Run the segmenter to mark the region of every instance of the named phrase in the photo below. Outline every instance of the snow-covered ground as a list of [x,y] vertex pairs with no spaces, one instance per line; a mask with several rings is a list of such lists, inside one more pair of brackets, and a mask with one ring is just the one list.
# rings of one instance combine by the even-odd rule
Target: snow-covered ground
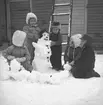
[[103,55],[96,55],[96,65],[95,69],[99,74],[100,72],[101,78],[97,78],[85,79],[76,79],[72,77],[69,78],[59,85],[51,85],[47,84],[31,83],[25,82],[7,81],[1,81],[0,84],[0,105],[103,105]]

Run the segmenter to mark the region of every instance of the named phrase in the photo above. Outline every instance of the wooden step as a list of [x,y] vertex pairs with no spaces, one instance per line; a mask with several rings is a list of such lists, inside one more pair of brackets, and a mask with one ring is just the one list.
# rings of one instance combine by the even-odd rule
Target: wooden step
[[68,42],[63,42],[62,45],[66,45],[67,43]]
[[55,6],[67,6],[72,4],[69,3],[62,3],[58,4],[53,5]]
[[64,15],[70,15],[70,12],[66,12],[68,13],[53,13],[53,16],[57,16]]

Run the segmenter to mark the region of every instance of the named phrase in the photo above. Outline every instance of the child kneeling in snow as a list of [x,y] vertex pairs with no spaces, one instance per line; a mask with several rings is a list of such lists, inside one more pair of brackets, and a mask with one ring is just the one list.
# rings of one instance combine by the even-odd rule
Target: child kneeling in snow
[[95,71],[94,70],[95,58],[95,54],[92,48],[92,41],[91,37],[87,36],[89,35],[76,34],[76,35],[71,36],[69,46],[68,44],[67,48],[65,52],[65,56],[64,57],[65,63],[68,62],[69,62],[70,66],[71,64],[72,66],[71,72],[72,74],[75,78],[85,78],[96,77],[100,77],[100,75]]
[[7,49],[2,52],[3,56],[8,60],[9,64],[11,60],[12,61],[14,59],[15,59],[28,71],[32,72],[33,68],[31,64],[30,63],[30,55],[27,49],[24,45],[24,44],[26,37],[26,33],[22,31],[18,30],[14,32],[12,39],[12,44],[14,45],[9,46]]

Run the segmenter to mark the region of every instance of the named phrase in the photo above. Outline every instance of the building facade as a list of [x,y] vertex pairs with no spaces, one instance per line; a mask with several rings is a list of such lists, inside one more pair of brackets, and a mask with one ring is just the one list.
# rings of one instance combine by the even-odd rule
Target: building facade
[[[38,19],[38,23],[40,28],[47,28],[48,30],[50,18],[52,11],[52,0],[1,0],[0,3],[0,39],[2,39],[4,41],[11,41],[12,35],[13,32],[18,29],[22,30],[22,29],[25,24],[25,22],[26,14],[31,11],[35,13],[37,15]],[[73,0],[73,4],[72,21],[72,26],[71,30],[72,34],[80,33],[82,34],[86,33],[92,37],[93,39],[93,46],[95,50],[102,50],[103,52],[103,0]],[[68,26],[62,26],[61,33],[65,33],[63,35],[63,42],[66,42],[67,40],[67,36],[69,35],[65,34],[68,30]],[[64,21],[66,24],[68,21],[68,16],[63,16],[65,17],[59,17],[55,19],[59,20],[61,24]],[[56,3],[65,3],[69,2],[69,0],[55,0]],[[61,10],[62,12],[67,11],[65,8],[58,8],[57,11],[59,11]],[[65,44],[63,47],[63,52],[65,49]]]

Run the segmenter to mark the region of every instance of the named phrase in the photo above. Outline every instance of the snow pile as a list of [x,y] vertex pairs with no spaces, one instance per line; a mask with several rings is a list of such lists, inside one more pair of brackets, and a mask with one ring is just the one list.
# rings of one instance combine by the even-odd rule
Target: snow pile
[[[1,62],[0,68],[1,74],[0,72],[1,76],[0,75],[2,81],[3,80],[7,80],[12,79],[16,81],[25,81],[33,83],[36,82],[42,83],[53,84],[60,84],[62,80],[69,77],[69,73],[68,70],[61,71],[59,72],[56,71],[51,69],[52,68],[48,68],[47,72],[45,73],[43,73],[39,71],[34,71],[31,73],[25,70],[21,64],[15,59],[10,62],[10,66],[7,61],[4,57],[2,57],[0,58]],[[69,66],[67,65],[65,65],[65,68],[68,69]],[[40,66],[44,65],[43,62]]]
[[5,80],[9,78],[8,74],[9,68],[9,66],[7,60],[2,56],[0,56],[0,80]]
[[[87,100],[97,95],[100,89],[100,79],[96,79],[94,78],[87,80],[82,80],[71,78],[70,79],[66,81],[67,82],[60,85],[49,85],[33,83],[34,84],[23,82],[13,82],[9,81],[1,82],[0,95],[0,104],[3,105],[98,105],[98,97],[97,99],[97,103],[92,104],[88,104],[89,102],[87,104]],[[84,104],[81,104],[82,103]]]
[[95,70],[96,71],[103,77],[103,55],[102,54],[100,55],[96,55]]
[[[11,78],[18,81],[26,80],[28,78],[26,77],[30,75],[30,73],[23,68],[20,63],[15,60],[17,59],[12,60],[9,65],[9,63],[8,63],[6,59],[2,56],[0,58],[0,80],[9,80]],[[22,71],[19,71],[20,70]]]
[[[98,78],[82,79],[76,79],[72,77],[68,77],[70,78],[63,80],[65,81],[58,85],[40,84],[35,82],[32,83],[24,81],[21,82],[17,81],[0,81],[0,105],[102,105],[103,103],[103,78]],[[96,55],[96,64],[95,69],[98,73],[102,73],[99,75],[103,75],[103,55]],[[40,74],[38,74],[34,76],[31,74],[29,74],[33,76],[33,78],[40,78]],[[36,80],[34,79],[33,79],[33,81]],[[35,75],[35,72],[34,73]],[[38,77],[35,77],[36,76]]]
[[45,73],[41,73],[37,71],[33,71],[27,78],[27,81],[33,83],[37,83],[35,82],[42,84],[55,84],[53,85],[57,84],[61,84],[62,82],[63,81],[69,77],[69,73],[66,69],[65,71],[56,72],[55,70],[55,72]]

